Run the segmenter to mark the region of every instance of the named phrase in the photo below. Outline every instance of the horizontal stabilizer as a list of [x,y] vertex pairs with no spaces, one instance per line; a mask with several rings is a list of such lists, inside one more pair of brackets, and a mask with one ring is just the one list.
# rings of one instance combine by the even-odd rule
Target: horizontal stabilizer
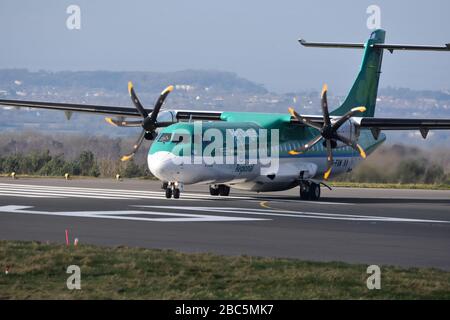
[[[424,45],[415,45],[393,44],[376,43],[371,45],[372,48],[386,49],[392,53],[392,52],[396,50],[431,51],[450,51],[450,42],[442,46]],[[308,42],[303,39],[298,40],[303,46],[308,47],[334,48],[336,48],[364,49],[367,44],[361,43],[346,43],[324,42]]]
[[365,47],[365,43],[346,43],[326,42],[307,42],[307,41],[303,39],[299,39],[300,44],[301,44],[306,47],[312,47],[333,48],[350,48],[354,49],[354,48],[358,49],[362,49]]

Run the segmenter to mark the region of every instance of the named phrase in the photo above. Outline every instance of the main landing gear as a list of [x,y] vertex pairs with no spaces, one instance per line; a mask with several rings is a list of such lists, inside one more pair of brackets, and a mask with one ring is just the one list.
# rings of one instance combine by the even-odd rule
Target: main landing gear
[[165,189],[165,197],[169,199],[173,197],[174,199],[178,199],[180,196],[181,191],[179,190],[182,190],[182,184],[181,184],[177,182],[164,182],[162,186],[162,189]]
[[220,185],[210,185],[209,187],[210,195],[215,196],[219,196],[217,195],[224,196],[228,196],[230,192],[230,187],[222,184],[218,184]]
[[300,199],[303,200],[312,200],[314,201],[319,200],[321,192],[320,188],[320,184],[315,183],[310,181],[301,181],[300,186]]

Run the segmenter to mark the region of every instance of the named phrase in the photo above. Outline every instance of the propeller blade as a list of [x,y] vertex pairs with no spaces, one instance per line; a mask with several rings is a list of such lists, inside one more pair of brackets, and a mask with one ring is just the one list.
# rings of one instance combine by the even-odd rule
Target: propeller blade
[[105,121],[114,126],[123,127],[137,127],[142,125],[142,121],[128,121],[124,120],[122,121],[110,118],[111,117],[107,117],[106,116]]
[[321,95],[321,103],[322,111],[324,119],[324,125],[326,126],[330,126],[331,124],[331,122],[328,109],[327,96],[327,92],[328,88],[326,84],[324,84]]
[[160,96],[157,101],[153,110],[150,117],[150,121],[153,123],[155,123],[157,118],[157,116],[166,98],[171,91],[173,91],[174,87],[171,85],[170,85],[161,92]]
[[134,145],[133,147],[133,151],[130,153],[126,155],[122,156],[121,160],[122,162],[127,161],[134,157],[134,156],[142,143],[144,139],[146,132],[147,131],[143,130],[142,131],[138,139]]
[[364,150],[360,145],[346,137],[339,134],[337,134],[336,137],[341,141],[347,145],[350,146],[359,153],[362,158],[364,159],[366,158],[366,154]]
[[346,121],[352,117],[357,113],[361,112],[362,113],[366,111],[366,108],[363,106],[359,107],[357,107],[352,109],[341,117],[338,121],[333,124],[333,131],[337,131]]
[[292,155],[297,155],[302,153],[305,152],[311,148],[316,144],[322,139],[322,135],[318,135],[299,149],[291,150],[288,153]]
[[331,140],[326,139],[327,159],[327,169],[324,174],[324,180],[328,180],[329,176],[330,176],[333,164],[333,158],[332,151]]
[[143,118],[147,118],[148,117],[148,113],[143,107],[136,95],[134,90],[133,85],[131,81],[129,81],[128,84],[128,89],[130,96],[132,99],[133,103],[138,111],[142,116]]
[[316,129],[321,130],[322,127],[319,125],[303,117],[299,114],[292,108],[290,107],[288,110],[292,117],[293,117],[299,121],[303,122],[306,125],[312,127]]

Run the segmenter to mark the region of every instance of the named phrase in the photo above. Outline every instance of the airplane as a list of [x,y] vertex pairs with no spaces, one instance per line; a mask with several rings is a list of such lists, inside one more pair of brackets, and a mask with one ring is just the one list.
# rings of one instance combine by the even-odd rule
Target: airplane
[[[299,197],[303,200],[319,200],[321,192],[321,184],[331,189],[326,183],[327,180],[345,172],[349,172],[383,143],[387,139],[382,130],[419,130],[424,140],[430,130],[450,130],[450,119],[412,119],[375,117],[376,101],[384,49],[390,52],[401,50],[437,51],[450,51],[450,44],[439,46],[385,44],[385,30],[379,29],[373,31],[366,43],[332,43],[299,41],[304,47],[364,49],[364,54],[358,75],[344,102],[330,113],[328,108],[326,84],[322,89],[321,98],[322,115],[303,115],[291,108],[285,113],[273,113],[179,110],[162,110],[163,105],[173,86],[168,87],[162,91],[153,109],[144,108],[137,96],[132,83],[128,83],[128,90],[135,108],[78,104],[12,100],[0,100],[0,105],[65,111],[68,118],[74,112],[108,115],[104,120],[117,127],[143,127],[142,131],[129,154],[122,156],[121,161],[128,161],[134,156],[144,140],[153,140],[148,152],[147,162],[150,172],[161,181],[166,198],[179,198],[185,185],[198,184],[208,186],[211,196],[228,196],[231,188],[257,192],[282,191],[299,186]],[[275,168],[267,167],[259,151],[264,147],[278,164]],[[205,140],[205,134],[213,131],[231,139],[224,141],[216,141],[214,148],[212,138]],[[211,160],[224,158],[215,157],[215,153],[227,156],[233,161],[225,162]],[[208,148],[210,157],[203,156]],[[225,144],[231,140],[231,148]],[[181,162],[181,158],[190,160]]]

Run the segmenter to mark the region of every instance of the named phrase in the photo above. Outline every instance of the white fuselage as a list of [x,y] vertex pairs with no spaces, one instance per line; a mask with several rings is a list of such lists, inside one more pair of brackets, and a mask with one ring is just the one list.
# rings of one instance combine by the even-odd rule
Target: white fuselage
[[[298,185],[300,179],[313,179],[323,174],[326,169],[326,159],[324,156],[310,157],[280,157],[276,170],[271,171],[258,163],[254,164],[206,164],[209,162],[202,159],[184,163],[172,153],[167,151],[161,151],[148,155],[148,166],[153,175],[162,181],[173,182],[178,182],[184,184],[206,184],[204,185],[225,184],[234,188],[255,191],[277,191],[289,189]],[[350,156],[336,156],[334,161],[333,176],[350,171],[359,162],[359,156],[355,154]]]

